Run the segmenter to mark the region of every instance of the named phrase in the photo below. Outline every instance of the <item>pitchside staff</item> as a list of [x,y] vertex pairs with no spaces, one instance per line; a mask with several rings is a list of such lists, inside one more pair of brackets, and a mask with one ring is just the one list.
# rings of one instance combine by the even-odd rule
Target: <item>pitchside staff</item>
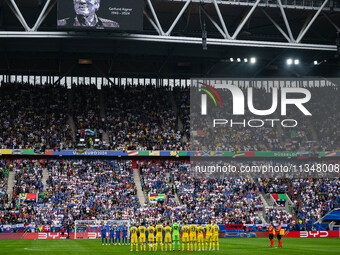
[[279,222],[276,231],[274,227],[271,222],[269,228],[269,233],[270,247],[274,247],[274,240],[275,232],[277,232],[278,246],[278,247],[282,248],[282,240],[281,240],[285,233],[284,234],[284,229],[282,228],[280,223]]
[[269,233],[270,247],[274,247],[274,242],[273,238],[274,240],[275,230],[273,226],[271,222],[269,228]]
[[281,239],[283,235],[284,237],[284,230],[281,226],[279,222],[278,224],[277,231],[278,247],[281,247],[282,249],[282,241]]

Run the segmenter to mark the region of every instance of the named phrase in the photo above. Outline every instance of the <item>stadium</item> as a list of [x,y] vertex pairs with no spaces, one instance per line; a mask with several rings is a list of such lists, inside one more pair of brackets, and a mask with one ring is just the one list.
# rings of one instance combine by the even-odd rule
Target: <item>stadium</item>
[[340,242],[340,1],[334,0],[0,0],[0,254],[117,254],[143,252],[154,254],[178,253],[225,254],[339,254]]

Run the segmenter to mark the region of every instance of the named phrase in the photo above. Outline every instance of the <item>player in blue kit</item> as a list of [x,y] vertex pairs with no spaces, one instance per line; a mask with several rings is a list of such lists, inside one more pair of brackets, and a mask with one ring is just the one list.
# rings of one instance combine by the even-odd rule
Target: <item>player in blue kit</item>
[[112,244],[115,245],[115,236],[116,226],[115,226],[112,224],[109,230],[110,235],[109,244],[109,245],[111,244],[111,240],[112,240]]
[[106,233],[107,231],[105,226],[104,223],[101,227],[101,233],[102,241],[102,245],[104,245],[104,239],[107,246],[107,237]]
[[120,243],[121,241],[121,237],[122,225],[119,225],[116,229],[116,237],[117,245],[118,245],[122,244]]
[[124,224],[122,228],[122,233],[123,231],[122,236],[122,244],[123,246],[125,242],[125,245],[128,245],[128,228],[125,222],[124,223]]

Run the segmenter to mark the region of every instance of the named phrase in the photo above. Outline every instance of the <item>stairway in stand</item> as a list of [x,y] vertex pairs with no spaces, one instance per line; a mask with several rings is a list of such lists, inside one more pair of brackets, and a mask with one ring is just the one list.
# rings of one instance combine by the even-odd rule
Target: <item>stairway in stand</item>
[[11,201],[13,193],[13,188],[15,184],[14,185],[15,177],[15,172],[13,171],[9,171],[8,180],[7,193],[9,196],[9,201]]
[[42,183],[44,187],[43,191],[44,190],[45,193],[47,186],[47,181],[49,177],[49,173],[47,169],[48,168],[43,168],[42,179]]
[[137,196],[139,200],[139,202],[141,206],[145,206],[145,198],[143,190],[142,191],[141,178],[139,172],[139,171],[136,160],[132,160],[133,178],[136,186],[137,192]]
[[138,169],[137,161],[136,160],[132,160],[132,169]]

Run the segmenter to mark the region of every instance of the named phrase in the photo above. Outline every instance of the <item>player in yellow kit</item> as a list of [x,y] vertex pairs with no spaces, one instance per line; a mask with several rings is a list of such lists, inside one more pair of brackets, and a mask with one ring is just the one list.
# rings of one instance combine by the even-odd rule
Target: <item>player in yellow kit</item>
[[150,225],[147,229],[148,235],[148,239],[149,251],[151,251],[151,247],[154,252],[154,241],[155,241],[154,237],[155,229],[151,223]]
[[168,224],[164,229],[165,234],[164,243],[165,247],[165,251],[167,251],[167,247],[169,246],[170,252],[172,248],[172,244],[171,235],[172,229]]
[[183,225],[181,229],[182,233],[182,251],[184,251],[185,243],[187,244],[187,249],[189,252],[189,227],[187,225]]
[[145,223],[142,223],[142,225],[138,227],[139,237],[140,245],[140,249],[142,252],[143,247],[145,252],[146,250],[146,230]]
[[138,230],[135,226],[135,224],[132,224],[132,227],[130,229],[131,247],[131,251],[133,251],[133,245],[136,245],[136,251],[138,251],[138,240],[137,236]]
[[190,231],[190,236],[191,250],[192,252],[195,248],[195,252],[197,249],[197,226],[195,224],[191,224],[189,227]]
[[197,239],[198,245],[198,251],[201,251],[201,248],[203,252],[204,250],[204,237],[203,237],[205,229],[204,228],[201,223],[200,223],[197,229],[198,235]]
[[212,225],[210,223],[205,226],[206,230],[206,239],[205,237],[206,245],[206,249],[207,251],[209,247],[209,250],[211,250],[212,242],[211,244],[212,240]]
[[159,225],[156,225],[155,230],[156,228],[156,240],[155,249],[157,252],[158,243],[160,243],[161,249],[163,252],[163,226],[161,224],[157,224]]
[[216,244],[217,250],[219,250],[219,242],[218,238],[219,230],[219,226],[215,223],[212,227],[212,238],[213,246],[213,250],[215,250],[215,242]]

